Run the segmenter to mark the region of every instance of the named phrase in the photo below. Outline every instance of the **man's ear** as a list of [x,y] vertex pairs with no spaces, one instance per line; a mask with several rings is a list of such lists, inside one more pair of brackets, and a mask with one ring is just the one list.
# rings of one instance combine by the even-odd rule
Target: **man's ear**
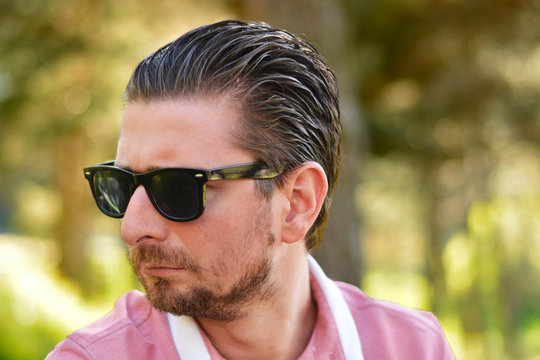
[[307,232],[315,221],[319,213],[328,190],[328,184],[325,172],[321,166],[315,162],[307,162],[293,170],[288,174],[284,188],[288,203],[287,211],[283,220],[282,235],[282,241],[286,243],[293,243],[304,239]]

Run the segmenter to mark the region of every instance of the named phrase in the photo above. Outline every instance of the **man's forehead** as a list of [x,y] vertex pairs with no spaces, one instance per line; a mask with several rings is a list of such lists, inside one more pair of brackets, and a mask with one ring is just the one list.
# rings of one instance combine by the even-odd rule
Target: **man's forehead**
[[118,165],[124,167],[128,166],[135,171],[148,170],[149,167],[160,167],[177,166],[210,168],[232,163],[236,160],[243,161],[252,160],[245,156],[245,151],[239,148],[236,141],[235,132],[240,116],[234,105],[226,99],[190,98],[192,99],[179,99],[129,103],[126,107],[122,123],[117,156]]

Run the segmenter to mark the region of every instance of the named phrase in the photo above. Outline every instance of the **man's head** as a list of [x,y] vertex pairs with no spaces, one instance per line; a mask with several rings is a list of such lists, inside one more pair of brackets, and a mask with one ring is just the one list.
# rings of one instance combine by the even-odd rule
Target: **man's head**
[[129,82],[125,96],[127,102],[115,162],[84,168],[98,206],[108,216],[123,218],[121,228],[122,238],[129,248],[130,259],[154,307],[174,314],[224,321],[232,321],[269,304],[280,306],[296,297],[301,287],[305,292],[309,277],[305,260],[306,250],[315,246],[328,206],[327,190],[335,185],[340,163],[340,127],[335,78],[322,59],[310,45],[288,33],[264,25],[227,21],[193,30],[141,62]]
[[270,168],[284,169],[284,174],[273,179],[257,181],[259,191],[266,199],[271,196],[275,186],[282,187],[287,172],[308,161],[318,162],[325,171],[329,186],[329,193],[318,216],[306,237],[306,245],[309,250],[318,244],[330,202],[330,195],[336,183],[340,165],[341,126],[339,120],[336,79],[324,60],[310,44],[287,32],[275,29],[261,23],[246,23],[238,21],[225,21],[195,29],[157,51],[139,64],[128,84],[125,96],[128,103],[178,99],[211,98],[218,96],[226,96],[236,104],[243,120],[234,131],[234,136],[239,146],[251,153],[256,161],[266,163]]

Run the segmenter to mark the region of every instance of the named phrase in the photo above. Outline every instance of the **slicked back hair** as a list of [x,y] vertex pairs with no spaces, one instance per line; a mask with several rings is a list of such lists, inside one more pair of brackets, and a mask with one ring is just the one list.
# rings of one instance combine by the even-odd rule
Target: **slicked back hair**
[[226,95],[232,98],[239,106],[242,118],[241,124],[235,132],[235,137],[239,146],[250,151],[256,161],[264,162],[271,167],[285,169],[284,174],[274,179],[257,181],[259,192],[267,198],[271,196],[275,186],[282,187],[287,172],[308,161],[315,161],[323,167],[329,184],[329,190],[317,219],[306,235],[306,246],[309,251],[319,245],[324,224],[330,204],[330,198],[338,177],[341,161],[341,125],[339,117],[338,92],[336,78],[325,60],[311,44],[288,32],[273,28],[266,24],[228,20],[194,29],[150,55],[138,65],[127,86],[125,97],[127,102],[197,98]]

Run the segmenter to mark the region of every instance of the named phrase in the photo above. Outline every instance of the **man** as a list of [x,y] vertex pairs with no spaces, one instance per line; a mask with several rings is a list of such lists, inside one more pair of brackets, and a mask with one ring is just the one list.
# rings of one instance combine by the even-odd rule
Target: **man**
[[323,58],[311,45],[287,32],[271,28],[267,24],[226,21],[192,30],[140,62],[127,86],[125,110],[115,162],[84,168],[98,207],[107,215],[122,219],[121,234],[129,249],[130,260],[147,294],[132,291],[121,297],[112,313],[88,327],[73,333],[49,354],[49,359],[350,359],[450,359],[454,357],[434,316],[369,299],[358,288],[329,280],[308,253],[318,243],[340,167],[340,128],[336,79]]

